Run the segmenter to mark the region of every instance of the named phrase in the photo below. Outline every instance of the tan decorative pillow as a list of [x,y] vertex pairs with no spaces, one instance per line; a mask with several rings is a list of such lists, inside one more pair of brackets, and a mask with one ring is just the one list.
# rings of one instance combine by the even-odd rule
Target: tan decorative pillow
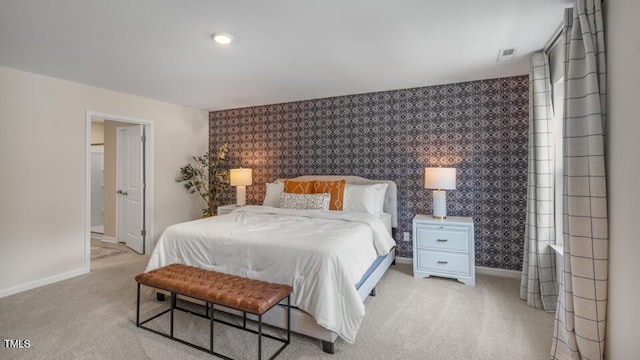
[[303,194],[313,194],[313,185],[315,181],[309,181],[303,182],[299,181],[285,180],[284,185],[284,193]]
[[346,180],[342,180],[332,181],[315,181],[313,185],[313,189],[312,193],[318,194],[319,193],[329,193],[331,197],[329,205],[329,210],[343,210],[344,200],[344,195],[346,183]]

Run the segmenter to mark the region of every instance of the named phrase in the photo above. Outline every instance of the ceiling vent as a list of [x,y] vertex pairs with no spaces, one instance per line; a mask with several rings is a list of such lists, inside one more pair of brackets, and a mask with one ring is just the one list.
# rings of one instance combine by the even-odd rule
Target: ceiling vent
[[507,49],[502,49],[500,50],[497,58],[497,62],[502,62],[511,61],[514,57],[516,53],[517,49],[518,48],[509,48]]

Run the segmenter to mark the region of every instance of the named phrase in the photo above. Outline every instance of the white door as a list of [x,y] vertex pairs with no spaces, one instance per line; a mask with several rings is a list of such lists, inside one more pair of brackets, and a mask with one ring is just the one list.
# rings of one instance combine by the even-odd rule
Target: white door
[[117,172],[116,176],[117,180],[116,187],[117,191],[117,239],[121,242],[125,242],[127,246],[141,254],[145,253],[144,243],[146,232],[144,228],[144,192],[144,131],[142,125],[129,126],[117,128]]

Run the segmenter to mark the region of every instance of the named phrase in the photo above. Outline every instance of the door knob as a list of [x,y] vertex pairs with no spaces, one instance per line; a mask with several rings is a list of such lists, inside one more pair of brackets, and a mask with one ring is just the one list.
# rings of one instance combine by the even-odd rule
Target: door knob
[[116,192],[117,194],[121,194],[122,196],[123,192],[122,190],[117,190]]

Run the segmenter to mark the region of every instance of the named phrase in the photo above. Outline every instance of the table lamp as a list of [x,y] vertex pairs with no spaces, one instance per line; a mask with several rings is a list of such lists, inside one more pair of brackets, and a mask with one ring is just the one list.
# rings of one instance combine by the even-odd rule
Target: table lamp
[[237,201],[237,206],[242,206],[246,205],[246,186],[252,185],[252,169],[246,168],[241,168],[237,169],[230,169],[230,185],[236,187]]
[[446,218],[446,190],[456,190],[456,168],[429,167],[425,169],[425,188],[433,189],[433,218],[443,219]]

